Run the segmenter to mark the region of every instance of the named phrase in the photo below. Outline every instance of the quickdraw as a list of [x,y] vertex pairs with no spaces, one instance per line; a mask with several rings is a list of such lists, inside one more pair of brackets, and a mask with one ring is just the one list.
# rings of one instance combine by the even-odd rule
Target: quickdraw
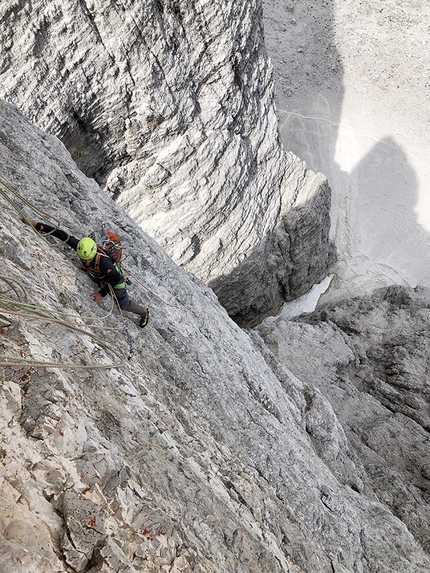
[[129,345],[129,351],[128,360],[131,360],[134,354],[133,340],[130,334],[126,325],[124,325],[124,331],[127,341]]

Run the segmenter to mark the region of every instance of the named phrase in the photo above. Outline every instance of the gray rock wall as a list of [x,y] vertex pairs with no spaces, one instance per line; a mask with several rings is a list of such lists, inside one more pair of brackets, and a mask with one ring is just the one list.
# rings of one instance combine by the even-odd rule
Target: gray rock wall
[[[319,388],[327,369],[320,367],[314,381],[308,375],[314,348],[304,340],[291,362],[295,375],[275,355],[275,347],[264,343],[259,333],[247,334],[230,319],[210,289],[190,273],[183,272],[94,182],[80,173],[60,141],[29,124],[12,106],[0,103],[0,157],[3,183],[0,198],[0,250],[4,268],[1,279],[0,458],[0,561],[3,571],[26,573],[82,572],[203,573],[293,573],[366,573],[383,572],[428,573],[430,558],[424,542],[426,512],[416,496],[412,515],[406,518],[407,508],[390,502],[391,490],[377,472],[385,468],[383,453],[385,435],[390,446],[396,443],[391,427],[381,425],[374,456],[369,447],[377,435],[369,428],[367,441],[357,445],[342,416]],[[53,245],[21,222],[22,212],[33,218],[52,218],[53,212],[63,227],[79,236],[108,220],[123,239],[128,257],[123,261],[132,277],[131,295],[151,308],[151,321],[144,330],[138,328],[132,315],[122,319],[106,298],[100,309],[90,299],[94,287],[69,248]],[[408,432],[408,444],[419,434],[397,414],[398,430]],[[397,458],[409,467],[412,457],[393,448]],[[342,357],[329,337],[323,340],[339,361]],[[131,347],[122,327],[127,326],[134,352],[132,360],[125,358]],[[352,363],[353,350],[346,350],[344,364]],[[10,187],[18,191],[24,199],[11,194]],[[402,491],[401,475],[396,487]],[[296,367],[301,356],[302,370]],[[373,455],[371,468],[367,454]],[[41,368],[39,362],[52,364]]]
[[[85,175],[94,178],[179,264],[213,286],[223,303],[241,322],[249,322],[250,315],[274,313],[280,300],[301,295],[325,275],[332,260],[328,238],[330,195],[325,179],[307,171],[300,161],[281,147],[275,110],[272,70],[263,41],[261,5],[259,0],[243,3],[224,0],[190,3],[184,0],[140,2],[45,0],[34,5],[23,2],[5,3],[0,9],[1,60],[0,96],[17,105],[26,115],[44,129],[60,137]],[[300,219],[289,213],[300,203]],[[262,256],[257,265],[247,263]],[[296,238],[306,236],[305,246]],[[322,211],[312,208],[317,202]]]
[[[345,430],[345,436],[364,465],[368,484],[378,499],[403,522],[427,552],[430,548],[429,519],[430,482],[429,415],[430,388],[428,383],[429,361],[430,291],[423,287],[410,288],[395,285],[374,291],[372,296],[347,299],[337,304],[325,304],[319,311],[292,321],[284,320],[281,316],[260,326],[258,331],[279,360],[288,364],[290,369],[305,382],[314,386],[327,398],[336,415],[315,416],[314,407],[321,399],[319,392],[309,395],[307,430],[314,440],[320,456],[345,479],[349,472],[347,466],[340,465],[337,452],[339,445],[339,422]],[[303,360],[303,347],[307,348],[307,360]]]

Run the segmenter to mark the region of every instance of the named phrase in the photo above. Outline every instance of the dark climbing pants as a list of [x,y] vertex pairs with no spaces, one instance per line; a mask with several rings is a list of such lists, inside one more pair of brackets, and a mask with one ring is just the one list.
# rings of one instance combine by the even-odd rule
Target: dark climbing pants
[[130,312],[134,313],[140,316],[145,316],[147,313],[146,309],[141,305],[135,302],[131,301],[126,288],[120,289],[114,289],[115,295],[117,299],[121,309]]

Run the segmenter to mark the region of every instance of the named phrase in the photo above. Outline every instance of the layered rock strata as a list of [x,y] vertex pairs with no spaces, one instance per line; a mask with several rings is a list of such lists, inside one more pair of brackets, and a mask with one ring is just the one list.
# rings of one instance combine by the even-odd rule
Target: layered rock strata
[[[118,573],[125,571],[147,573],[247,573],[384,572],[427,573],[430,567],[428,549],[423,542],[425,511],[416,496],[413,516],[405,517],[408,507],[390,501],[393,489],[377,476],[385,474],[384,443],[396,444],[395,434],[381,422],[379,435],[370,430],[365,443],[354,437],[318,387],[325,370],[313,380],[308,376],[313,348],[306,344],[296,350],[293,375],[257,333],[244,332],[230,319],[210,289],[192,274],[183,271],[77,168],[59,140],[32,127],[12,106],[0,103],[0,159],[3,167],[0,219],[2,261],[0,338],[2,349],[0,377],[1,445],[0,563],[4,570],[25,573]],[[50,243],[21,222],[22,213],[37,218],[55,216],[66,230],[80,236],[108,221],[122,237],[128,256],[124,264],[132,276],[131,297],[149,305],[152,319],[144,331],[105,302],[103,309],[95,306],[89,294],[95,289],[70,249]],[[410,445],[423,429],[399,412],[396,426]],[[412,454],[395,447],[397,467],[410,467]],[[367,402],[358,415],[374,415],[371,404]],[[366,457],[374,447],[371,471]],[[422,322],[427,320],[425,310],[416,312]],[[325,343],[336,355],[336,348],[327,337]],[[133,349],[131,361],[120,356]],[[13,188],[25,198],[10,196]],[[417,457],[422,442],[416,441]],[[297,367],[301,355],[303,372]],[[41,369],[39,362],[52,364]]]
[[[0,96],[17,105],[33,121],[62,140],[85,175],[96,179],[152,237],[160,243],[176,262],[212,285],[226,308],[242,322],[275,311],[280,301],[301,295],[324,276],[333,259],[328,240],[330,195],[326,180],[307,171],[301,161],[281,148],[275,111],[272,72],[263,41],[261,6],[259,0],[243,3],[224,0],[191,3],[181,0],[166,3],[92,0],[77,3],[70,0],[44,0],[34,5],[17,1],[0,7],[1,57]],[[299,208],[300,217],[291,212]]]

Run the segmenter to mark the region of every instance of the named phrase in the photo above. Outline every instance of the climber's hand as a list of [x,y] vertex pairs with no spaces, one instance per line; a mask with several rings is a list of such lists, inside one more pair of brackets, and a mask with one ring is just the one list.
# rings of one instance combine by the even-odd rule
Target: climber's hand
[[99,304],[103,298],[99,291],[95,293],[92,293],[91,295],[94,300],[96,304]]
[[23,217],[22,220],[23,223],[29,225],[33,226],[34,228],[36,225],[36,221],[29,219]]

